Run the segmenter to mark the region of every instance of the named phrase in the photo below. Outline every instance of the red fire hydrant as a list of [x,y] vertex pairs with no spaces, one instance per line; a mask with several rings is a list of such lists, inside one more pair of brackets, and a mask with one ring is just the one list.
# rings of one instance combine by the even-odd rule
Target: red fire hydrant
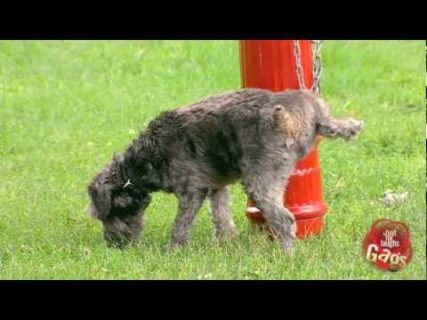
[[[242,86],[246,87],[268,89],[274,91],[283,91],[287,89],[299,89],[299,83],[297,73],[297,66],[302,69],[304,81],[307,88],[311,87],[313,82],[311,42],[307,40],[299,41],[300,66],[296,65],[294,40],[246,40],[240,42],[240,54]],[[287,187],[284,191],[284,204],[295,216],[297,224],[297,237],[303,238],[311,234],[318,234],[322,231],[324,224],[324,216],[327,211],[327,206],[323,201],[321,175],[318,159],[317,145],[306,158],[298,162],[291,176]],[[266,222],[261,213],[252,199],[248,199],[246,215],[254,225],[266,226]],[[274,237],[271,231],[269,236]],[[317,144],[321,141],[319,137]]]

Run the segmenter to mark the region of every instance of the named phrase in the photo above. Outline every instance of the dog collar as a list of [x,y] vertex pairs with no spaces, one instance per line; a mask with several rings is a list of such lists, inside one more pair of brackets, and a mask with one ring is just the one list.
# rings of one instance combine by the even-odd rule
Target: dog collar
[[134,185],[130,182],[130,180],[129,178],[125,184],[124,183],[123,189],[124,189],[130,185]]

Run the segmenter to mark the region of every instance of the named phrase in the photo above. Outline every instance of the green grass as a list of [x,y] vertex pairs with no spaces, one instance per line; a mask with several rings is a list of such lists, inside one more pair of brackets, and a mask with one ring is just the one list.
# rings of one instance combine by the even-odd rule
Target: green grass
[[[216,246],[212,241],[212,227],[206,203],[195,222],[189,246],[172,253],[166,250],[177,204],[174,196],[157,193],[146,213],[147,225],[139,245],[126,251],[106,248],[102,238],[101,225],[84,214],[88,202],[86,188],[95,173],[111,159],[113,153],[123,150],[132,137],[162,110],[171,109],[215,93],[240,87],[238,49],[236,41],[52,41],[0,41],[0,279],[394,279],[418,279],[426,277],[425,138],[425,42],[326,41],[323,47],[322,95],[330,102],[335,116],[354,116],[365,120],[366,129],[355,142],[323,140],[320,149],[325,201],[329,206],[324,232],[318,237],[298,242],[293,258],[282,255],[279,246],[261,233],[254,232],[244,214],[246,197],[239,185],[233,186],[233,212],[240,236],[228,243]],[[379,218],[389,218],[406,222],[411,228],[414,257],[407,269],[394,273],[380,271],[368,264],[362,256],[362,241],[372,222]],[[389,189],[409,192],[408,202],[389,208],[371,203]]]

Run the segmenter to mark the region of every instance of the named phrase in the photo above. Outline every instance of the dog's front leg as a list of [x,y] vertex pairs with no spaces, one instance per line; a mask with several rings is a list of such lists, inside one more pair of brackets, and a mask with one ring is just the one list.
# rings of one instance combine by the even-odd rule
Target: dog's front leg
[[255,201],[256,207],[260,209],[268,224],[273,231],[279,236],[283,252],[289,255],[293,254],[293,247],[296,236],[296,222],[292,213],[283,206],[283,193],[287,182],[288,176],[294,166],[289,164],[282,167],[282,169],[277,171],[273,171],[266,166],[264,169],[260,168],[261,173],[249,174],[244,178],[242,182],[249,197]]
[[193,191],[182,192],[177,195],[179,199],[179,208],[178,212],[172,232],[171,241],[170,245],[173,248],[187,244],[188,240],[188,233],[195,218],[201,207],[206,196],[206,192],[199,190],[191,190]]
[[255,193],[253,198],[257,198],[256,205],[262,212],[268,224],[275,233],[279,235],[282,248],[285,254],[292,256],[294,244],[296,237],[296,222],[292,213],[283,206],[282,194],[278,195],[275,200],[264,193],[263,195]]

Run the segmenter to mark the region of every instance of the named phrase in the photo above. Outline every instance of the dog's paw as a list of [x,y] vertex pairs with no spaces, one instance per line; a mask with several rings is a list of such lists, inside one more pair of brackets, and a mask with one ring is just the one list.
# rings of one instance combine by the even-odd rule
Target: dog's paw
[[238,237],[239,235],[239,234],[238,230],[234,227],[224,230],[221,230],[221,232],[215,232],[214,239],[215,242],[219,243],[223,243],[231,240]]
[[125,241],[121,240],[113,241],[109,240],[105,242],[108,248],[111,248],[116,249],[123,250],[127,249],[130,245],[130,242]]
[[296,238],[295,233],[292,233],[288,235],[282,240],[282,249],[285,255],[290,256],[292,256],[294,253],[294,246],[295,240]]
[[186,246],[188,244],[188,240],[186,239],[172,239],[169,243],[167,249],[168,251],[172,253],[177,251],[179,249]]
[[361,132],[364,126],[364,122],[362,121],[351,119],[347,121],[346,127],[344,131],[344,135],[346,139],[347,140],[351,140],[355,139],[357,135]]
[[290,256],[290,257],[294,255],[294,248],[290,247],[292,248],[288,248],[284,249],[284,251],[285,255]]

